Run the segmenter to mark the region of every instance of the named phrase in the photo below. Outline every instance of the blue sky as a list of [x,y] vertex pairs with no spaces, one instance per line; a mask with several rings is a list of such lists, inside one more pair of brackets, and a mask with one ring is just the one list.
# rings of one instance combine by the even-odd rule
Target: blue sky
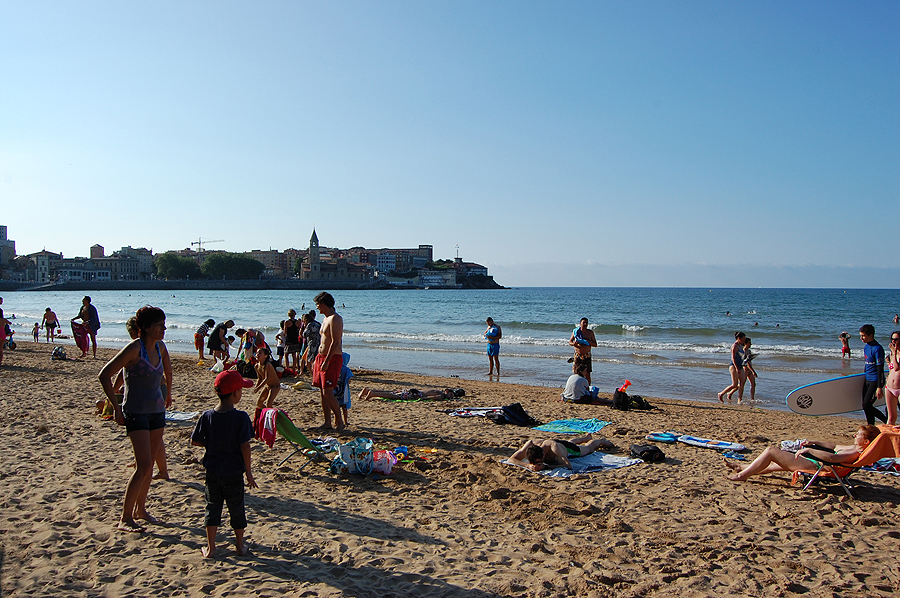
[[514,2],[157,2],[147,5],[113,2],[7,3],[0,21],[0,192],[3,221],[20,254],[46,249],[85,256],[90,245],[182,248],[198,238],[226,240],[208,247],[232,250],[305,247],[314,225],[322,245],[382,247],[434,244],[437,257],[460,257],[487,265],[501,284],[520,286],[769,286],[900,287],[895,253],[900,185],[900,3],[892,2]]

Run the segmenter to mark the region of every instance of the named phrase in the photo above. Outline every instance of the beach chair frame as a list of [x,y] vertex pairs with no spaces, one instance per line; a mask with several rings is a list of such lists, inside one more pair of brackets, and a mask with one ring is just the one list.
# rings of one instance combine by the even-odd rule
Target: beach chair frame
[[306,437],[293,423],[283,411],[279,410],[276,416],[276,432],[291,445],[294,450],[279,462],[278,466],[280,466],[299,453],[308,458],[299,468],[298,472],[303,470],[310,462],[328,461],[324,451],[312,444]]
[[881,426],[881,432],[867,447],[853,463],[834,463],[809,455],[804,455],[809,459],[818,463],[818,468],[809,481],[804,485],[803,490],[807,490],[817,479],[832,478],[837,479],[849,498],[856,499],[851,489],[852,487],[848,482],[850,475],[855,471],[864,467],[870,466],[880,459],[887,456],[900,457],[900,435],[894,427]]
[[[844,464],[836,464],[822,460],[810,455],[806,455],[807,458],[818,463],[818,469],[810,478],[803,488],[804,491],[808,490],[810,486],[820,479],[820,475],[825,471],[825,474],[838,481],[848,497],[852,499],[856,498],[852,492],[850,484],[848,482],[849,476],[858,468],[850,467]],[[840,475],[836,468],[849,469],[844,475]],[[826,479],[823,474],[822,479]]]

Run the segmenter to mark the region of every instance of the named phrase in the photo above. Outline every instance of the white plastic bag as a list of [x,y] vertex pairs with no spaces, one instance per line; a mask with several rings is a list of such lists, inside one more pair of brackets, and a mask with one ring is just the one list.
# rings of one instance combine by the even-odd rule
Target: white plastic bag
[[224,361],[220,358],[216,358],[216,363],[209,370],[215,373],[221,373],[224,369]]

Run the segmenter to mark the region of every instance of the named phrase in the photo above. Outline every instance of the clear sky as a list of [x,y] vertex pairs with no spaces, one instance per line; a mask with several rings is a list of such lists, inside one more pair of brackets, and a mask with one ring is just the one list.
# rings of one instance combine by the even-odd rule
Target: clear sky
[[45,248],[74,258],[97,242],[111,251],[127,244],[160,250],[184,248],[197,238],[226,240],[209,249],[306,248],[313,225],[323,246],[409,247],[432,243],[436,257],[459,257],[484,264],[506,286],[767,286],[900,287],[898,193],[900,189],[900,2],[525,2],[6,2],[0,24],[0,216],[21,255]]

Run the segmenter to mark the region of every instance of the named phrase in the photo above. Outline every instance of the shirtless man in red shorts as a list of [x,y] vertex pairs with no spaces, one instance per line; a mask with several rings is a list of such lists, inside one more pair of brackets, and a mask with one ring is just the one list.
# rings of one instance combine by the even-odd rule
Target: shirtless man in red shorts
[[335,419],[334,429],[340,432],[345,426],[341,414],[341,409],[333,393],[334,388],[338,381],[343,364],[342,347],[343,319],[334,310],[334,297],[326,292],[321,292],[314,298],[318,311],[322,314],[324,319],[320,330],[321,339],[319,351],[313,366],[313,386],[320,388],[322,405],[325,422],[322,429],[332,429],[332,412]]

